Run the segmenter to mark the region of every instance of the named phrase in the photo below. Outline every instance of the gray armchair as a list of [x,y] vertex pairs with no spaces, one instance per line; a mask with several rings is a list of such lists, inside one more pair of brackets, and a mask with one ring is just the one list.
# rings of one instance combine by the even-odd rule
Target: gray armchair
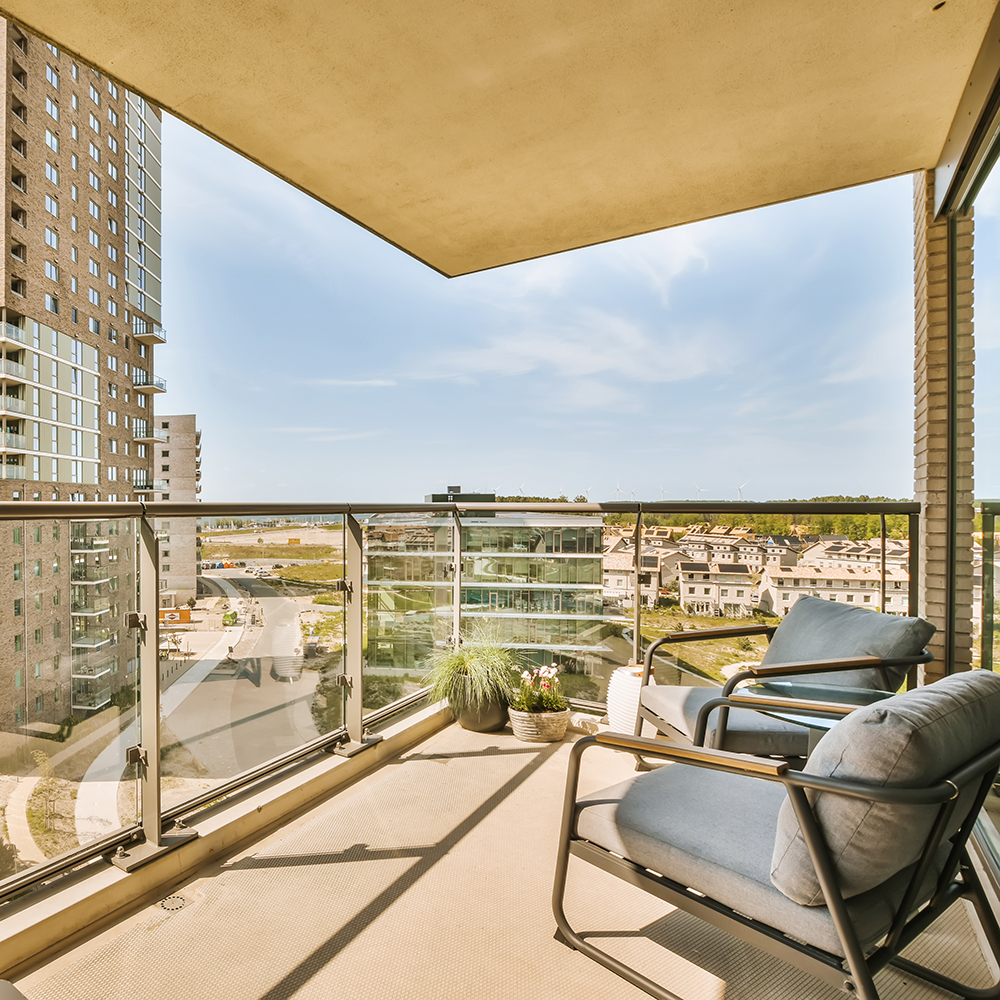
[[[744,626],[672,633],[651,643],[646,652],[635,734],[639,736],[644,719],[673,741],[688,745],[705,745],[740,753],[793,757],[805,757],[808,747],[808,732],[800,726],[778,720],[749,709],[731,707],[728,697],[740,682],[750,679],[808,680],[814,685],[862,688],[896,692],[913,666],[933,660],[925,648],[936,628],[924,619],[885,614],[803,595],[778,625],[749,624]],[[744,636],[766,634],[770,642],[762,663],[733,675],[723,688],[649,685],[654,652],[665,644]]]
[[[610,732],[578,741],[571,755],[553,897],[555,918],[564,941],[660,1000],[677,1000],[675,994],[601,950],[571,927],[562,906],[571,854],[810,972],[832,986],[879,1000],[873,976],[890,965],[965,997],[1000,997],[1000,982],[986,990],[971,989],[899,955],[958,899],[970,899],[994,958],[1000,962],[1000,931],[966,851],[967,842],[1000,763],[1000,676],[984,670],[955,675],[852,712],[825,734],[801,773],[787,763]],[[583,753],[600,746],[661,758],[670,764],[577,800],[577,783]]]

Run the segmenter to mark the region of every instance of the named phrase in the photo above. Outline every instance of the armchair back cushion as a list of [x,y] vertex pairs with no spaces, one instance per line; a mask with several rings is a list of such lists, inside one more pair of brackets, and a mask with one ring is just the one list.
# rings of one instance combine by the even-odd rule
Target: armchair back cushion
[[[1000,675],[978,670],[956,674],[853,712],[822,737],[804,769],[807,773],[883,786],[920,787],[939,781],[978,753],[1000,741]],[[837,871],[842,894],[847,899],[877,886],[918,859],[940,806],[900,806],[875,803],[829,792],[807,792]],[[814,867],[790,802],[787,798],[779,810],[770,880],[784,895],[803,905],[825,904]],[[975,789],[968,788],[959,799],[947,836],[954,834],[971,807]]]
[[[923,652],[935,630],[935,625],[920,618],[903,617],[876,612],[810,596],[801,596],[775,631],[762,662],[769,664],[869,655],[887,659],[916,656]],[[811,675],[811,682],[817,683],[895,691],[902,684],[909,666],[883,667],[890,687],[886,688],[878,669],[868,668]]]

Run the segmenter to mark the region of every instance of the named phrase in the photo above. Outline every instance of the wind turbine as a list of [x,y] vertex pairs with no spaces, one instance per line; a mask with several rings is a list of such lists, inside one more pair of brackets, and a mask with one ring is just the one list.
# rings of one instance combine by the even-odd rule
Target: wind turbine
[[592,486],[587,488],[583,491],[584,496],[587,498],[587,502],[589,502],[589,494],[592,490],[594,487]]
[[703,492],[707,492],[707,489],[700,487],[696,482],[695,484],[697,492],[697,500],[700,501],[702,491]]
[[747,481],[745,483],[737,487],[738,498],[739,502],[743,500],[742,493],[742,489],[747,485]]
[[525,484],[523,481],[519,488],[518,492],[523,498],[524,494],[523,487]]
[[620,487],[620,481],[615,489],[616,501],[620,500],[620,496],[623,492]]
[[659,497],[659,501],[663,501],[664,499],[665,489],[661,487]]

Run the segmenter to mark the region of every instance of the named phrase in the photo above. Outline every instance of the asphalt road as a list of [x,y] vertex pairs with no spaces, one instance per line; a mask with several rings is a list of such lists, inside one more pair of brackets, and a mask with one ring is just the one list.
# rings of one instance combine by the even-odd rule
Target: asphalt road
[[[277,594],[272,588],[237,571],[217,571],[212,575],[224,577],[256,598],[266,623],[250,656],[261,665],[258,672],[252,664],[235,674],[223,660],[171,714],[165,723],[172,734],[196,760],[193,774],[187,752],[176,755],[177,774],[226,779],[318,736],[309,708],[318,678],[315,672],[301,670],[301,651],[298,647],[297,604]],[[172,773],[169,756],[164,773]]]

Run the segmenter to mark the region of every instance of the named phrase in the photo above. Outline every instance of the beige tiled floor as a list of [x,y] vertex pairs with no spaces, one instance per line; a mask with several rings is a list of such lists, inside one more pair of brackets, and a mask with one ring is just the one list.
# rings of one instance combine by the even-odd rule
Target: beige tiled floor
[[[555,940],[549,896],[569,743],[541,746],[520,743],[508,734],[472,734],[452,726],[240,855],[203,873],[171,896],[68,952],[17,983],[29,1000],[159,1000],[178,996],[270,1000],[343,997],[351,1000],[511,998],[638,998],[646,995]],[[843,994],[590,868],[572,870],[567,909],[573,922],[688,1000],[820,999]],[[922,959],[983,970],[982,956],[964,915],[960,913],[926,946]],[[585,763],[583,790],[604,787],[632,773],[631,757],[594,750]],[[889,971],[878,978],[884,1000],[927,1000],[948,995]]]

